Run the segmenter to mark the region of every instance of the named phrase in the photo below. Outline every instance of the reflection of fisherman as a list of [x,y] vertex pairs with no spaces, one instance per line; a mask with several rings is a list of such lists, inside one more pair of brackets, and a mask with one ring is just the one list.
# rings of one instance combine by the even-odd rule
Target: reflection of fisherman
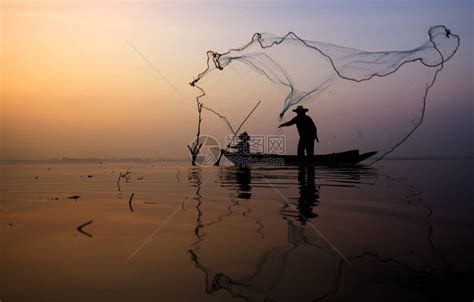
[[314,156],[314,139],[319,143],[317,135],[317,129],[311,117],[307,116],[306,113],[309,110],[302,106],[298,106],[297,108],[293,110],[298,115],[288,122],[279,125],[279,128],[289,126],[296,124],[297,128],[300,138],[298,145],[298,150],[297,152],[298,156],[305,156],[305,150],[307,156]]
[[250,139],[251,139],[247,132],[244,132],[239,135],[239,137],[240,141],[235,145],[234,146],[230,146],[230,148],[236,149],[236,153],[243,154],[250,154]]
[[319,201],[319,190],[316,185],[315,176],[315,168],[312,166],[300,166],[298,169],[298,177],[299,191],[300,195],[298,201],[299,221],[304,224],[311,219],[319,216],[313,212],[313,208],[318,205]]

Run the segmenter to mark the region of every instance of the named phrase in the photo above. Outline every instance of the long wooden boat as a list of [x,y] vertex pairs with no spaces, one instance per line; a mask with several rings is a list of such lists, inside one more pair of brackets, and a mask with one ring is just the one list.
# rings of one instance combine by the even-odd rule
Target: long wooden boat
[[358,150],[349,150],[349,151],[327,154],[317,155],[310,157],[301,157],[294,155],[263,154],[258,153],[256,154],[247,154],[247,155],[236,153],[227,152],[222,153],[234,164],[238,166],[252,166],[256,165],[265,166],[296,166],[300,165],[319,166],[331,166],[356,165],[376,154],[378,151],[374,151],[360,154]]

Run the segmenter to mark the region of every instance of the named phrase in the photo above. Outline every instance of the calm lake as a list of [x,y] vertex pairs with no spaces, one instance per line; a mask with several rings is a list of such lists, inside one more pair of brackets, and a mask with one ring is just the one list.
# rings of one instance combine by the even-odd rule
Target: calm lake
[[1,302],[20,301],[372,301],[472,301],[474,297],[474,160],[386,160],[375,165],[341,169],[288,167],[283,168],[191,167],[188,162],[75,164],[44,163],[40,164],[3,164],[0,182],[0,227],[1,249],[0,298]]

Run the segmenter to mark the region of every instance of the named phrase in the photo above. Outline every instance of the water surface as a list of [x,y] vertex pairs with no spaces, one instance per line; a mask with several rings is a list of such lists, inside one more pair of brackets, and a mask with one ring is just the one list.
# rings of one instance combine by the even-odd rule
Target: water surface
[[[0,217],[1,255],[0,300],[7,301],[316,301],[350,300],[355,301],[455,301],[461,298],[473,300],[474,243],[473,160],[387,160],[376,166],[339,169],[290,167],[284,168],[190,167],[188,163],[19,164],[2,164]],[[118,176],[128,170],[127,178]]]

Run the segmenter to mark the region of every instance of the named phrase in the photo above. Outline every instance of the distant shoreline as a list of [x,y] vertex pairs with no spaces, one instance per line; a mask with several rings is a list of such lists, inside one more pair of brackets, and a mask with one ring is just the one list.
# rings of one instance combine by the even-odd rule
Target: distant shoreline
[[62,159],[0,159],[0,164],[17,164],[21,163],[40,164],[99,164],[127,163],[136,163],[151,164],[157,162],[179,162],[190,161],[190,159],[146,159],[134,158],[112,159],[107,159],[85,158],[64,158]]
[[[130,158],[116,159],[110,159],[88,158],[63,158],[61,159],[0,159],[0,164],[47,164],[103,164],[126,163],[138,163],[149,164],[161,162],[190,162],[190,158],[174,159],[159,159],[161,158],[153,159]],[[383,161],[398,161],[421,160],[470,160],[474,159],[474,156],[456,157],[439,157],[431,156],[429,157],[394,157],[384,158]]]

